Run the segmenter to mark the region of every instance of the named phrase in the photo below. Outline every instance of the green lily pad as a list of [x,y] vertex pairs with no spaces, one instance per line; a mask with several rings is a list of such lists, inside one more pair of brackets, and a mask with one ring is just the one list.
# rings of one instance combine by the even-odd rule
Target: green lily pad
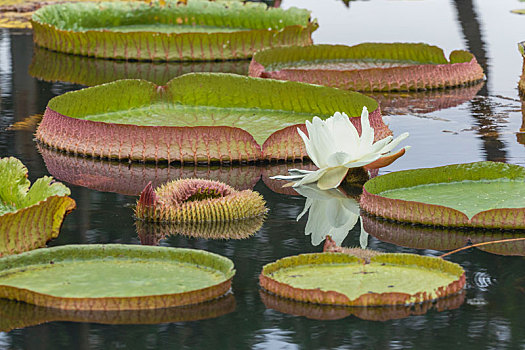
[[408,306],[403,305],[370,307],[353,307],[338,305],[325,305],[301,302],[290,299],[283,298],[261,290],[259,295],[266,307],[276,310],[282,313],[305,317],[310,319],[321,320],[337,320],[352,316],[365,320],[372,321],[386,321],[406,318],[415,315],[422,315],[431,310],[441,311],[457,309],[465,302],[465,292],[460,292],[451,296],[439,299],[434,302],[426,302]]
[[130,310],[106,311],[80,310],[67,310],[44,307],[6,299],[0,299],[0,332],[8,332],[14,329],[24,328],[50,322],[74,322],[107,324],[111,325],[154,324],[184,322],[215,318],[233,312],[236,307],[235,298],[232,293],[225,296],[211,301],[193,305],[156,309]]
[[222,162],[248,162],[285,159],[289,160],[302,159],[307,156],[304,144],[297,131],[297,126],[306,131],[304,122],[316,116],[327,118],[337,111],[347,113],[354,124],[360,130],[360,115],[364,105],[370,110],[370,122],[375,131],[376,140],[392,134],[383,121],[376,101],[359,93],[295,82],[285,82],[215,73],[190,73],[171,80],[165,87],[141,80],[123,80],[64,94],[51,99],[36,134],[37,139],[51,147],[82,155],[123,160],[207,163]]
[[99,59],[91,57],[72,55],[56,52],[41,48],[35,46],[29,72],[32,76],[41,80],[68,82],[90,86],[106,83],[121,79],[143,79],[159,85],[164,85],[173,78],[190,72],[219,72],[246,75],[248,71],[249,61],[245,60],[225,61],[185,62],[152,62]]
[[250,76],[284,80],[293,80],[359,91],[402,91],[452,87],[480,81],[484,78],[483,70],[471,53],[459,50],[451,53],[448,62],[440,48],[424,44],[400,43],[365,43],[354,46],[332,45],[314,45],[306,47],[287,47],[264,50],[255,54],[250,65]]
[[0,158],[0,177],[2,181],[0,185],[0,256],[19,253],[44,246],[50,240],[57,237],[64,217],[75,208],[75,201],[69,197],[70,191],[66,186],[60,183],[53,183],[51,177],[46,176],[35,181],[32,186],[27,178],[27,169],[16,157]]
[[144,2],[107,2],[95,3],[85,2],[56,4],[43,7],[33,14],[31,22],[34,31],[33,38],[37,45],[56,51],[79,55],[105,58],[174,61],[189,61],[243,59],[251,57],[254,52],[264,48],[292,45],[308,45],[312,43],[311,34],[317,27],[317,23],[310,20],[310,11],[294,8],[288,10],[269,8],[264,4],[233,2],[189,1],[187,5],[177,5],[177,0],[166,0],[166,6],[160,6],[157,2],[151,5]]
[[371,258],[367,265],[364,260],[346,254],[336,253],[315,253],[288,257],[264,266],[260,278],[260,285],[265,289],[277,295],[295,300],[322,304],[360,306],[407,305],[442,298],[459,292],[465,284],[465,274],[461,266],[441,259],[410,254],[382,254]]
[[151,309],[194,304],[214,299],[229,291],[234,273],[233,264],[229,259],[208,252],[189,249],[117,245],[73,245],[52,248],[40,249],[0,259],[0,297],[22,301],[42,306],[73,310],[124,310]]
[[418,169],[392,173],[374,178],[365,184],[360,206],[371,214],[399,221],[420,223],[428,225],[509,229],[525,229],[525,168],[515,165],[491,162],[476,162],[476,163],[452,165],[434,168]]
[[[460,228],[448,228],[434,227],[395,222],[367,215],[362,215],[361,218],[365,231],[376,238],[382,241],[405,247],[418,249],[447,250],[454,250],[465,246],[471,243],[473,244],[525,237],[525,230],[519,230],[504,231],[500,230],[484,230]],[[510,256],[525,256],[525,241],[519,241],[507,242],[484,245],[475,248],[495,254]]]

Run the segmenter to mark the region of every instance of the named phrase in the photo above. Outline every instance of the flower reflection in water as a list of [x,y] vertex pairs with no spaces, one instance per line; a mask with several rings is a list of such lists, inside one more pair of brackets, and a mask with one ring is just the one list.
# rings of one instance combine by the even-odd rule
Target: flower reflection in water
[[[294,188],[298,193],[306,198],[305,206],[302,212],[298,215],[297,220],[300,220],[307,211],[309,211],[308,220],[305,229],[305,235],[311,235],[311,239],[312,245],[317,246],[329,235],[339,247],[350,231],[354,228],[360,215],[360,209],[357,201],[353,198],[346,195],[339,189],[320,190],[316,184],[310,184],[299,186]],[[361,224],[361,233],[360,242],[362,249],[366,248],[368,241],[368,235]]]

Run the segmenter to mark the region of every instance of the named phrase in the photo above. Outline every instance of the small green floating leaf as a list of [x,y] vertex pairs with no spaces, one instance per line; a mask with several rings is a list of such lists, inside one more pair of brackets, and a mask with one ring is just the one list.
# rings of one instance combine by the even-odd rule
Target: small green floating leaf
[[75,201],[69,197],[70,191],[66,186],[60,183],[54,183],[51,177],[45,176],[35,181],[32,187],[27,177],[27,169],[17,158],[10,157],[0,159],[0,177],[2,181],[0,185],[0,256],[19,253],[44,246],[47,241],[57,237],[64,217],[75,208]]
[[425,44],[399,43],[364,43],[354,46],[332,45],[314,45],[306,47],[286,47],[264,50],[255,54],[250,65],[250,76],[286,80],[299,81],[359,91],[402,91],[441,88],[463,85],[479,81],[484,78],[483,70],[471,53],[464,51],[452,51],[448,62],[440,48]]
[[525,229],[525,168],[515,165],[491,162],[478,162],[476,163],[452,165],[442,167],[410,170],[392,173],[374,178],[366,183],[361,201],[361,207],[371,214],[399,221],[414,222],[429,225],[465,227],[478,227],[508,229]]
[[27,302],[41,306],[72,310],[131,310],[160,308],[194,304],[217,298],[225,294],[229,290],[234,273],[233,264],[229,259],[208,252],[189,249],[157,247],[114,245],[73,245],[35,250],[17,255],[0,259],[0,297]]
[[133,2],[70,3],[50,5],[40,9],[34,13],[31,21],[34,32],[34,40],[38,45],[55,51],[86,56],[121,59],[176,61],[189,61],[243,59],[251,57],[254,52],[263,48],[293,45],[308,45],[312,43],[311,34],[317,27],[317,23],[310,20],[310,11],[295,8],[287,9],[268,8],[264,4],[233,2],[190,1],[187,5],[177,6],[177,0],[167,0],[165,6],[161,6],[157,3]]
[[301,301],[323,304],[358,306],[405,305],[442,298],[459,292],[465,284],[464,270],[458,265],[441,259],[410,254],[382,254],[371,258],[371,263],[365,264],[363,260],[345,254],[331,253],[318,253],[314,254],[306,254],[284,258],[264,266],[260,278],[260,284],[264,289],[281,296]]

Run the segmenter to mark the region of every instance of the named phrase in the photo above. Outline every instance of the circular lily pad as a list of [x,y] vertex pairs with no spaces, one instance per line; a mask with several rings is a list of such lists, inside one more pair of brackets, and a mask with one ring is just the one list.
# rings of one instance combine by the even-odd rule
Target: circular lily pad
[[407,305],[442,298],[459,292],[465,285],[465,274],[461,266],[441,259],[410,254],[384,254],[373,257],[368,265],[363,260],[346,254],[336,253],[315,253],[288,257],[266,265],[260,275],[260,285],[265,289],[280,296],[300,301],[322,304],[360,306]]
[[176,0],[166,0],[166,6],[160,6],[158,2],[153,3],[124,1],[92,3],[86,2],[56,4],[43,7],[32,15],[33,39],[37,45],[56,51],[79,55],[119,59],[178,61],[188,61],[243,59],[251,57],[254,52],[265,48],[292,45],[308,45],[312,44],[311,33],[318,28],[316,21],[310,21],[310,11],[294,8],[288,10],[269,8],[263,4],[232,2],[189,1],[187,5],[178,5]]
[[472,163],[403,171],[388,174],[372,179],[365,184],[360,204],[362,209],[371,214],[392,220],[442,226],[495,228],[504,229],[525,229],[525,168],[515,165],[493,162],[478,162]]
[[381,118],[379,106],[375,100],[358,93],[328,87],[239,76],[231,74],[207,73],[191,73],[172,79],[165,87],[141,80],[122,80],[64,94],[51,99],[36,133],[37,139],[50,147],[82,155],[123,160],[199,163],[234,162],[254,162],[264,160],[294,160],[308,157],[303,142],[297,131],[298,127],[306,132],[305,121],[317,116],[324,119],[330,117],[335,111],[345,112],[357,129],[361,130],[360,117],[363,105],[370,111],[370,124],[374,128],[376,141],[392,134]]
[[229,291],[234,272],[232,260],[205,251],[177,248],[115,245],[110,245],[75,245],[40,249],[0,259],[0,298],[17,300],[41,306],[72,310],[130,310],[162,308],[194,304],[217,298]]
[[426,44],[398,43],[364,43],[355,46],[333,45],[314,45],[306,47],[287,47],[264,50],[255,54],[250,65],[250,76],[275,79],[299,81],[358,91],[401,91],[442,88],[462,85],[482,80],[484,76],[482,68],[471,53],[460,50],[451,52],[448,62],[440,48]]

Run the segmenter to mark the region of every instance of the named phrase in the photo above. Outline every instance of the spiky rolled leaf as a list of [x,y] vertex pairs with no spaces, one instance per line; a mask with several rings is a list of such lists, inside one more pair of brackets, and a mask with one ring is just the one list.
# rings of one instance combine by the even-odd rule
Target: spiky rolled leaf
[[156,222],[175,222],[179,224],[189,224],[205,222],[222,222],[240,220],[262,216],[267,212],[264,199],[259,193],[250,190],[238,191],[222,182],[200,179],[182,179],[169,182],[154,190],[149,183],[140,195],[135,211],[136,217],[141,220]]
[[17,158],[10,157],[0,159],[0,177],[2,181],[0,185],[0,256],[19,253],[44,246],[50,240],[57,237],[64,217],[75,208],[75,201],[69,197],[70,191],[66,186],[60,183],[53,183],[51,177],[45,176],[35,181],[32,186],[27,178],[27,168]]
[[171,80],[166,86],[160,87],[142,80],[123,80],[64,94],[50,100],[43,119],[36,133],[36,138],[50,147],[82,155],[123,160],[209,163],[220,162],[252,162],[262,160],[289,160],[302,159],[307,156],[302,139],[297,132],[297,126],[306,131],[304,122],[318,116],[323,119],[330,117],[336,111],[345,112],[360,132],[361,128],[359,116],[364,105],[371,111],[369,118],[377,140],[392,134],[381,118],[379,107],[376,101],[359,93],[308,84],[245,77],[229,74],[207,73],[191,73]]
[[31,21],[34,33],[33,37],[36,44],[54,51],[86,56],[120,59],[179,61],[189,61],[243,59],[251,57],[253,53],[264,48],[294,45],[308,45],[312,43],[311,34],[317,27],[317,23],[310,20],[310,11],[293,8],[287,10],[270,8],[263,4],[232,2],[226,3],[220,2],[190,1],[186,6],[177,6],[177,0],[166,0],[166,6],[152,5],[142,2],[71,3],[51,5],[40,9],[34,13]]
[[219,72],[246,75],[248,71],[249,61],[244,60],[226,61],[184,62],[155,62],[112,60],[73,55],[56,52],[41,48],[35,46],[29,72],[32,76],[41,80],[68,82],[92,86],[123,79],[143,79],[159,85],[164,85],[174,77],[193,72]]
[[0,259],[0,298],[22,301],[36,305],[68,310],[102,310],[107,311],[153,309],[195,304],[214,299],[223,295],[231,288],[231,281],[235,272],[232,261],[222,256],[204,251],[190,249],[109,244],[111,245],[74,245],[40,249]]
[[[419,223],[427,225],[508,229],[525,229],[525,190],[525,168],[516,165],[493,162],[474,162],[476,163],[461,164],[396,172],[376,177],[365,184],[360,204],[362,209],[371,214],[398,221]],[[426,191],[424,195],[418,197],[419,189]],[[451,191],[450,195],[445,195],[445,191]]]
[[473,55],[465,51],[452,51],[448,62],[440,48],[426,44],[398,43],[365,43],[354,46],[334,45],[314,45],[306,47],[287,47],[264,50],[255,54],[250,65],[250,76],[299,81],[359,91],[403,91],[458,86],[482,80],[484,76],[483,71]]
[[[322,304],[358,306],[407,305],[442,298],[459,292],[465,285],[465,274],[461,266],[442,259],[411,254],[382,254],[371,258],[371,262],[367,265],[360,259],[346,254],[336,253],[315,253],[287,257],[264,266],[259,278],[260,284],[263,288],[280,296],[300,301]],[[413,277],[409,279],[399,277],[407,274]]]
[[236,307],[235,298],[231,293],[227,295],[211,301],[193,305],[157,309],[104,311],[93,311],[67,310],[37,306],[31,304],[4,299],[0,299],[0,332],[8,332],[14,329],[24,328],[51,322],[72,322],[106,324],[110,325],[153,324],[195,321],[219,317],[234,311]]

